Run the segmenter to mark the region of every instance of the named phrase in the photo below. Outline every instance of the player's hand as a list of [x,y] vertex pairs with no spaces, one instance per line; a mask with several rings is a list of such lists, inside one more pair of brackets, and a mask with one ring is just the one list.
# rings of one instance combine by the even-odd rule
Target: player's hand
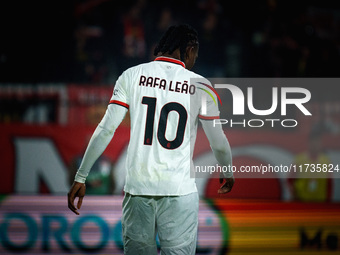
[[[80,183],[75,181],[72,185],[68,194],[68,208],[76,214],[79,215],[78,209],[80,209],[82,204],[83,198],[85,195],[86,187],[84,183]],[[78,197],[77,208],[75,207],[74,202],[76,197]]]
[[[218,189],[218,194],[222,194],[227,193],[231,191],[235,181],[234,177],[229,177],[231,178],[225,178],[226,182]],[[220,183],[223,183],[224,178],[220,178]]]

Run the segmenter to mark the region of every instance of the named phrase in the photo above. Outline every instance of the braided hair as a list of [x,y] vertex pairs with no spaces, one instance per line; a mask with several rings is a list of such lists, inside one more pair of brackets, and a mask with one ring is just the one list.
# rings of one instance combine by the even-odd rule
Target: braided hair
[[198,46],[198,35],[196,30],[190,26],[186,24],[181,24],[183,25],[178,25],[169,27],[168,29],[161,38],[159,42],[154,51],[154,55],[156,56],[160,53],[167,53],[172,54],[176,49],[180,49],[180,59],[184,62],[186,51],[187,46]]

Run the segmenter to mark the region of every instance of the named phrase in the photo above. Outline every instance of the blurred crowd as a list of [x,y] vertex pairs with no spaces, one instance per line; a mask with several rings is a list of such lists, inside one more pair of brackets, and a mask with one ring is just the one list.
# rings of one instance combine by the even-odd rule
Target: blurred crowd
[[[200,47],[199,58],[194,70],[207,77],[338,77],[337,67],[339,63],[340,43],[339,45],[340,11],[327,7],[308,5],[306,1],[291,2],[274,0],[258,1],[237,1],[233,4],[228,1],[207,0],[195,1],[170,1],[166,3],[159,1],[136,0],[117,9],[114,2],[92,1],[99,4],[90,9],[81,8],[90,2],[88,0],[80,2],[76,8],[78,17],[75,32],[77,36],[77,80],[97,82],[108,82],[127,68],[134,65],[153,59],[153,49],[160,37],[170,25],[186,22],[195,27],[199,33]],[[112,15],[113,8],[117,12]]]
[[[112,84],[121,72],[131,66],[154,59],[153,50],[160,37],[170,25],[186,22],[196,28],[199,34],[200,50],[195,71],[207,77],[338,77],[340,42],[339,38],[340,18],[340,10],[334,1],[291,1],[283,0],[229,1],[209,0],[187,1],[171,0],[167,1],[141,0],[114,1],[110,0],[77,0],[75,1],[52,1],[48,3],[40,4],[41,9],[32,8],[31,14],[23,10],[16,12],[20,24],[9,24],[5,30],[10,36],[6,37],[3,49],[0,52],[1,82],[63,82]],[[31,21],[31,15],[38,16],[38,21]]]

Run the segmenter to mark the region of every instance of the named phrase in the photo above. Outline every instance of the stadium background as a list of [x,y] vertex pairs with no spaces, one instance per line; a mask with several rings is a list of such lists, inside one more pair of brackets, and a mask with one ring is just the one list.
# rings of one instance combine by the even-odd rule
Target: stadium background
[[[1,143],[0,214],[0,253],[5,254],[20,253],[29,254],[59,254],[70,253],[122,254],[120,225],[124,162],[129,135],[129,118],[125,119],[108,148],[96,165],[89,180],[87,197],[80,217],[73,216],[67,208],[65,195],[90,135],[101,118],[109,101],[116,78],[127,67],[153,59],[152,50],[161,35],[169,25],[186,21],[199,31],[200,51],[195,71],[207,77],[305,77],[334,78],[339,76],[339,45],[340,10],[335,1],[294,1],[272,0],[238,1],[158,1],[152,0],[119,2],[107,0],[53,1],[2,1],[0,11],[1,27],[0,54],[0,139]],[[199,180],[200,204],[198,254],[336,254],[340,249],[340,190],[339,173],[335,173],[323,184],[323,189],[318,189],[319,179],[310,182],[306,181],[298,199],[294,194],[291,178],[279,178],[274,175],[263,178],[238,178],[232,193],[219,197],[216,193],[218,185],[217,179]],[[307,118],[296,112],[291,113],[299,122],[299,129],[259,129],[234,127],[225,129],[233,150],[235,165],[287,164],[301,160],[303,153],[313,149],[313,137],[318,137],[328,162],[340,165],[340,104],[338,87],[311,87],[312,99],[308,106],[313,115]],[[194,157],[196,163],[210,161],[212,156],[205,135],[200,130]],[[256,103],[266,102],[264,88]]]

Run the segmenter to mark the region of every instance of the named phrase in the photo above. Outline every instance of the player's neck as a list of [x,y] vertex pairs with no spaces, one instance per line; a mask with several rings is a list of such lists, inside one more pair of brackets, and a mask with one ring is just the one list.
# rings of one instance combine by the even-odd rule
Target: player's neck
[[180,56],[180,52],[177,48],[172,54],[166,53],[161,54],[162,56],[176,59],[180,61],[181,61]]

